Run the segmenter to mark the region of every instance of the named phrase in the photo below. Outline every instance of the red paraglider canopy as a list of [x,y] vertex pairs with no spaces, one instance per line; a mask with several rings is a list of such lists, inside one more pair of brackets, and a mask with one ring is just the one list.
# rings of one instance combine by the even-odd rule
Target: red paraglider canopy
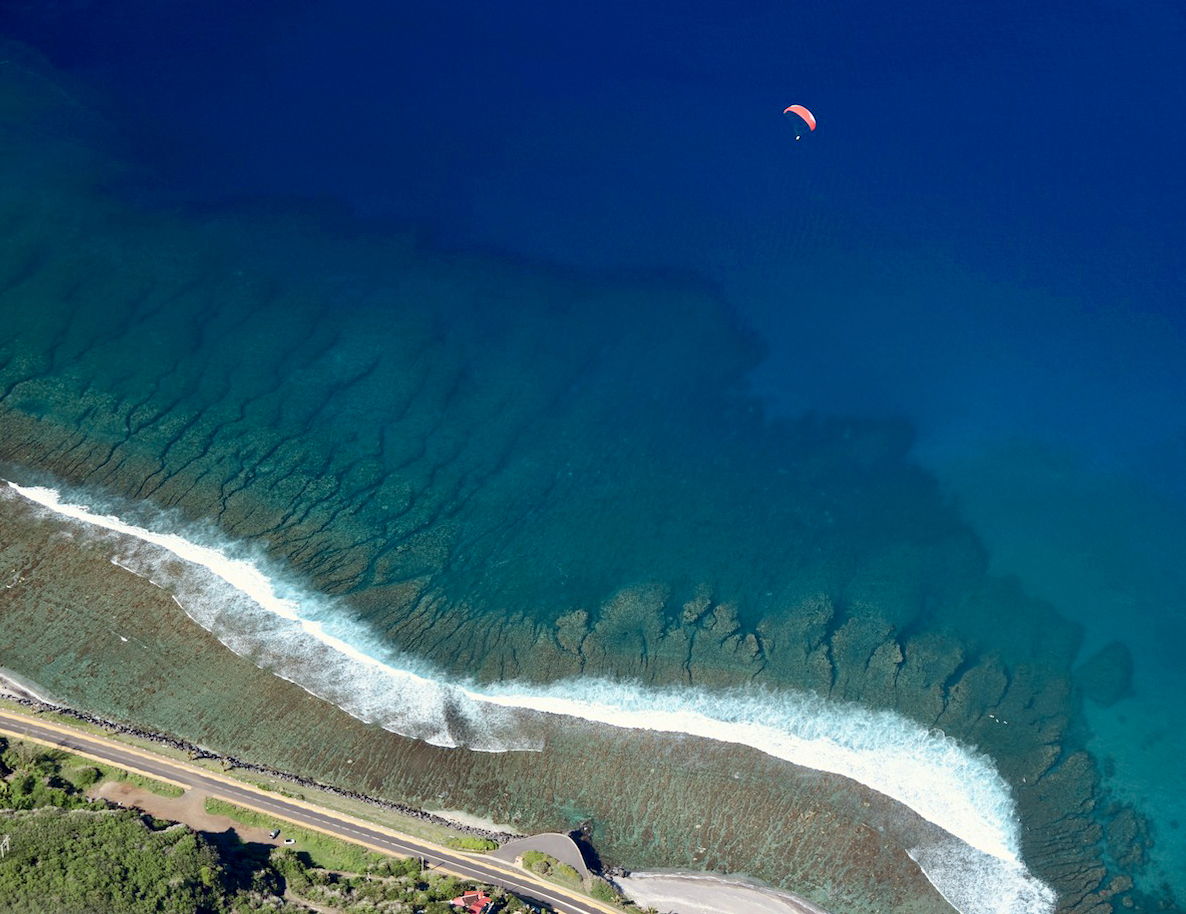
[[784,114],[795,113],[805,121],[811,131],[816,130],[816,120],[814,116],[806,107],[797,104],[793,104],[784,109]]

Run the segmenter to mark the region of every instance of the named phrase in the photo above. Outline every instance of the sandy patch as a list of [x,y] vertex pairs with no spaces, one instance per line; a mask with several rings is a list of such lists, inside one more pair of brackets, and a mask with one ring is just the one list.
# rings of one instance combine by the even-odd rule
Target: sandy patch
[[669,914],[735,914],[740,911],[761,911],[765,914],[829,914],[823,908],[792,894],[706,874],[636,874],[614,879],[635,903]]
[[432,814],[463,826],[480,829],[511,834],[521,834],[518,830],[510,825],[497,823],[490,819],[470,814],[460,810],[449,810],[426,810]]
[[[272,840],[266,828],[242,825],[227,817],[208,813],[205,808],[206,792],[189,788],[181,797],[166,797],[127,782],[105,781],[87,793],[91,796],[105,799],[125,807],[134,807],[160,819],[181,822],[198,831],[217,833],[234,830],[243,843],[253,842],[280,846],[283,842],[283,835]],[[280,828],[285,824],[277,820],[276,827]]]

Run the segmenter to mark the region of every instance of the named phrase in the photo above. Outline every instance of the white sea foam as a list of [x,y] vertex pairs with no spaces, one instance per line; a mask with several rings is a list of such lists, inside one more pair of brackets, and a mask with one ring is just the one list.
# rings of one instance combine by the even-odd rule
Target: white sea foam
[[1026,912],[1045,914],[1054,910],[1057,898],[1051,888],[1032,875],[1020,860],[1006,860],[980,852],[950,835],[941,835],[922,846],[909,849],[908,853],[934,887],[961,914],[1022,914]]
[[665,690],[609,681],[558,682],[545,686],[511,682],[488,686],[450,681],[420,661],[394,652],[324,597],[276,584],[261,569],[264,561],[236,556],[232,543],[208,546],[92,511],[84,505],[64,503],[56,490],[10,484],[13,491],[57,514],[119,536],[120,566],[166,587],[186,613],[236,653],[368,722],[438,745],[493,751],[541,749],[523,715],[545,713],[626,728],[686,734],[748,746],[801,766],[846,776],[902,803],[949,834],[951,838],[911,850],[912,856],[930,881],[963,914],[1039,914],[1053,910],[1054,894],[1027,871],[1019,856],[1016,808],[1009,790],[990,759],[901,716],[789,692],[737,689],[717,693],[694,689]]

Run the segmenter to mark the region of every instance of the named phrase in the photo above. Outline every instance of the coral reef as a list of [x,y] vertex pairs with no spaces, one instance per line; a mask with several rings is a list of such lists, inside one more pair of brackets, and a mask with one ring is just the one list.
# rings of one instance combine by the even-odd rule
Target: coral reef
[[[912,436],[905,425],[811,416],[792,422],[769,422],[742,384],[761,351],[713,290],[688,277],[579,277],[477,255],[437,255],[399,237],[327,235],[309,214],[263,211],[192,214],[137,211],[77,179],[77,163],[94,158],[63,130],[16,130],[0,164],[7,176],[37,160],[42,171],[6,182],[0,206],[0,458],[28,480],[37,473],[111,497],[128,510],[145,501],[189,525],[210,524],[340,600],[385,644],[476,679],[549,681],[583,672],[653,685],[785,687],[898,712],[989,753],[1019,798],[1027,863],[1059,891],[1060,912],[1082,914],[1150,903],[1128,887],[1146,834],[1134,809],[1103,802],[1095,765],[1076,740],[1074,687],[1104,704],[1124,695],[1132,660],[1112,645],[1071,673],[1081,632],[1009,580],[988,576],[985,555],[933,479],[906,458]],[[451,753],[371,727],[232,656],[149,582],[118,570],[95,544],[75,543],[10,499],[1,504],[0,571],[14,582],[0,594],[0,640],[5,664],[85,706],[237,755],[393,797],[421,800],[441,795],[497,819],[555,828],[593,818],[609,860],[740,870],[859,908],[877,897],[897,911],[945,911],[907,856],[878,830],[892,813],[875,794],[743,750],[599,728],[551,734],[545,753]],[[66,124],[75,113],[40,83],[0,86],[0,91],[41,94],[41,118]],[[0,117],[25,119],[30,105],[6,104]]]

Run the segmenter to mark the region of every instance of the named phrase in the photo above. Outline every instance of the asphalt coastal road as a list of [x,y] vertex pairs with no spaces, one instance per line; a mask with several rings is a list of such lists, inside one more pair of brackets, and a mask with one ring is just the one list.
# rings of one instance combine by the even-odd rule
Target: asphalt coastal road
[[283,797],[187,763],[54,722],[40,720],[0,708],[0,735],[18,736],[184,787],[199,789],[215,797],[311,829],[366,846],[375,851],[402,857],[419,857],[458,876],[505,888],[529,900],[544,903],[562,914],[621,914],[620,910],[550,883],[540,881],[513,864],[490,857],[458,852],[299,800]]

